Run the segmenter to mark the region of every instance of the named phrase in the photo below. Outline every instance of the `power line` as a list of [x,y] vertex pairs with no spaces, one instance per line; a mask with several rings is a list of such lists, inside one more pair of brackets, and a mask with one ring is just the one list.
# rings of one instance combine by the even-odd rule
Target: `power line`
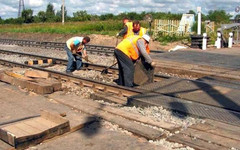
[[24,4],[24,0],[19,0],[19,4],[18,17],[21,17],[21,14],[23,10],[25,10]]

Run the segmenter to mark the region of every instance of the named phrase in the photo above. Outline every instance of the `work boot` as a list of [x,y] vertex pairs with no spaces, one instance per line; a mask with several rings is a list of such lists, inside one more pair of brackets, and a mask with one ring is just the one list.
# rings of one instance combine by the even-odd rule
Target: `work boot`
[[66,71],[66,74],[71,75],[73,75],[73,73],[69,71]]
[[112,81],[119,85],[119,79],[115,79]]

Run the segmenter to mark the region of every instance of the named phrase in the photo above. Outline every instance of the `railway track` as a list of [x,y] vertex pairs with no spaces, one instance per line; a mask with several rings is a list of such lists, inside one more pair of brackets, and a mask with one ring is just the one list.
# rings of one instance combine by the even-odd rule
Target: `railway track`
[[[171,62],[173,61],[156,60],[157,64],[160,64],[155,68],[155,72],[163,72],[166,74],[181,76],[181,78],[202,78],[207,76],[213,78],[218,78],[226,80],[240,80],[240,78],[235,75],[228,74],[228,72],[230,72],[234,71],[233,69],[229,69],[218,67],[212,67],[201,65],[201,67],[199,70],[199,65],[187,64],[177,62],[177,63]],[[22,46],[36,47],[62,50],[64,46],[64,43],[54,42],[44,42],[34,41],[24,40],[4,39],[0,39],[0,43],[5,44],[19,45]],[[111,55],[109,56],[113,55],[114,47],[105,46],[93,45],[87,45],[87,49],[88,49],[90,54]],[[104,66],[89,64],[85,63],[86,66],[87,64],[89,69],[93,68],[93,70],[102,70]],[[170,76],[168,75],[164,75],[160,73],[162,75],[155,75],[155,77],[156,81],[160,81],[162,77],[168,78]],[[116,72],[116,68],[112,68],[108,69],[110,73],[112,73]],[[163,51],[159,51],[151,50],[151,53],[163,53]],[[57,63],[59,62],[66,63],[61,60],[62,59],[56,59]],[[218,73],[212,73],[216,71]]]
[[[6,50],[1,50],[0,48],[0,53],[4,54],[13,55],[26,56],[31,58],[40,59],[49,59],[53,60],[54,64],[66,65],[68,61],[64,59],[57,58],[45,56],[38,55],[26,53],[17,52]],[[87,63],[83,63],[83,67],[86,69],[99,71],[103,71],[102,70],[107,68],[108,66],[99,65],[95,64]],[[159,75],[154,75],[154,80],[156,81],[160,81],[164,78],[169,78],[169,76]],[[118,73],[118,69],[115,67],[112,67],[108,68],[108,73],[112,74],[116,74]]]
[[[3,44],[15,45],[31,47],[36,47],[50,49],[63,50],[65,43],[55,42],[45,42],[36,41],[24,40],[6,39],[0,39],[0,43]],[[86,47],[89,53],[92,54],[100,54],[108,56],[113,54],[115,47],[105,46],[95,45],[91,45],[87,44]],[[162,53],[165,51],[155,50],[151,50],[151,53]]]
[[[234,133],[233,129],[238,129],[239,123],[235,126],[221,123],[215,121],[207,120],[207,124],[191,126],[191,127],[166,139],[169,141],[181,143],[184,145],[192,147],[196,149],[201,149],[201,146],[205,147],[205,149],[225,149],[230,148],[233,146],[238,148],[238,144],[237,144],[240,140],[238,133]],[[149,99],[151,103],[151,94],[155,94],[154,96],[159,93],[156,91],[147,90],[146,87],[135,89],[137,88],[130,88],[104,83],[97,81],[66,74],[61,72],[49,70],[44,68],[32,66],[0,59],[0,64],[12,67],[30,68],[34,69],[48,72],[52,78],[55,78],[59,80],[69,81],[69,80],[80,86],[89,87],[97,91],[101,91],[115,94],[119,96],[121,95],[127,97],[132,97],[136,96],[137,98],[141,98],[143,94],[149,93]],[[88,111],[83,104],[76,106],[74,105],[78,102],[77,100],[72,102],[67,103],[62,99],[58,99],[58,102],[62,104],[70,107],[76,110],[83,111],[83,110]],[[204,113],[208,115],[207,111],[217,111],[218,108],[216,107],[212,110],[208,104],[206,108]],[[167,97],[168,97],[173,100],[175,96],[170,94],[163,94],[165,96],[164,102],[168,100]],[[56,59],[56,63],[62,64],[66,63],[66,60],[62,61],[61,59]],[[10,53],[18,55],[25,55],[20,53],[10,51]],[[33,56],[29,55],[29,56],[42,59],[43,57],[37,55]],[[189,104],[194,104],[194,101],[185,102]],[[222,113],[231,113],[231,111],[227,110]],[[180,102],[185,99],[176,99]],[[211,128],[216,124],[217,128]],[[235,112],[236,118],[239,113]],[[181,107],[176,109],[177,110],[182,109],[182,105]],[[190,107],[187,110],[195,109]],[[222,139],[225,143],[220,143]],[[203,106],[202,104],[194,107]],[[9,53],[9,51],[4,51],[5,53]],[[215,113],[215,116],[211,117],[218,117]],[[234,134],[234,138],[230,136]],[[49,56],[44,58],[49,59]],[[191,139],[196,138],[195,141]],[[106,115],[105,117],[110,120]],[[214,118],[209,117],[213,120]],[[85,65],[90,65],[89,63]],[[98,109],[103,109],[102,107]],[[224,116],[220,116],[224,118]]]
[[130,96],[134,95],[138,93],[142,93],[143,91],[143,90],[125,87],[111,84],[101,82],[93,80],[80,77],[72,75],[68,75],[68,74],[62,72],[54,71],[48,69],[32,66],[27,65],[15,62],[0,59],[0,64],[3,65],[13,67],[30,68],[38,70],[43,71],[50,73],[50,76],[59,80],[63,80],[67,81],[70,80],[80,86],[90,87],[94,89],[106,92],[114,93],[120,95],[126,96]]
[[[113,85],[109,84],[105,85],[100,82],[98,82],[94,80],[86,79],[79,77],[75,76],[67,75],[65,73],[61,72],[50,71],[41,67],[31,66],[18,63],[14,62],[10,62],[7,61],[4,63],[8,64],[12,64],[21,67],[37,69],[42,71],[46,71],[51,73],[53,77],[58,79],[63,77],[68,78],[78,84],[79,83],[83,84],[85,86],[84,82],[85,83],[86,81],[86,86],[95,88],[98,90],[108,92],[107,88],[109,85],[110,89],[115,89],[118,91],[117,92],[113,90],[110,92],[120,95],[126,96],[130,96],[138,94],[142,94],[150,92],[156,93],[171,97],[182,97],[181,94],[179,96],[174,94],[171,94],[171,92],[162,92],[154,91],[158,88],[158,83],[155,84],[157,85],[145,86],[141,87],[137,89],[135,88],[127,88],[120,86]],[[182,79],[169,76],[159,75],[154,75],[154,80],[155,82],[162,81],[166,79],[170,81],[173,80],[168,87],[172,84],[178,86],[178,82],[183,82],[183,87],[184,86],[196,87],[192,90],[196,90],[198,86],[202,87],[203,84],[203,86],[212,87],[221,85],[221,83],[219,84],[213,83],[209,84],[208,80],[203,81],[199,80],[194,80]],[[0,50],[0,53],[4,53],[6,54],[32,57],[36,59],[52,59],[55,63],[56,64],[66,65],[68,60],[62,59],[37,55],[25,53],[9,51],[5,50]],[[93,64],[85,63],[84,62],[83,67],[86,69],[90,70],[101,71],[107,67],[107,66]],[[117,74],[118,72],[117,68],[110,68],[109,71],[110,74]],[[236,86],[235,89],[239,89],[240,85],[236,83],[234,84],[229,82],[227,87]],[[193,101],[195,100],[190,97],[190,99],[187,95],[187,100],[189,100]],[[219,107],[222,107],[219,105],[213,104],[209,104]],[[206,104],[208,104],[200,101],[198,101],[199,103]],[[231,110],[231,106],[227,108]],[[134,94],[128,94],[129,92]],[[226,83],[223,84],[227,85]],[[170,88],[169,91],[171,91]]]

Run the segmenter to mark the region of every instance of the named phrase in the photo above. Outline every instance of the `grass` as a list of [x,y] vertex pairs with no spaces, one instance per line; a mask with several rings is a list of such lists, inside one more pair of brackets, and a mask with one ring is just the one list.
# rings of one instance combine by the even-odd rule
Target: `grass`
[[[95,21],[75,22],[65,22],[64,26],[62,23],[39,23],[27,24],[15,25],[11,24],[5,25],[0,25],[0,33],[8,32],[25,33],[47,33],[68,34],[83,34],[87,35],[92,34],[98,34],[114,36],[122,29],[122,21],[110,20],[106,21]],[[183,39],[187,39],[187,37],[175,35],[176,34],[170,35],[163,35],[159,34],[156,39],[156,40],[161,42],[163,45],[167,45],[167,43],[172,42],[179,41]],[[142,27],[146,27],[148,26],[145,22],[141,22]],[[148,34],[152,35],[152,32]]]
[[115,35],[122,28],[122,24],[121,21],[99,21],[95,22],[93,21],[90,21],[86,22],[66,22],[63,26],[62,23],[44,23],[32,24],[12,25],[0,25],[0,33],[7,32],[29,33],[47,33],[70,34],[75,34],[79,33],[84,34],[94,34],[92,33],[98,34],[111,35]]
[[162,45],[167,45],[167,43],[169,43],[178,41],[187,40],[185,39],[190,40],[189,38],[191,38],[187,35],[183,36],[175,34],[163,35],[163,33],[159,33],[156,38],[155,40],[156,40],[160,42],[161,42]]

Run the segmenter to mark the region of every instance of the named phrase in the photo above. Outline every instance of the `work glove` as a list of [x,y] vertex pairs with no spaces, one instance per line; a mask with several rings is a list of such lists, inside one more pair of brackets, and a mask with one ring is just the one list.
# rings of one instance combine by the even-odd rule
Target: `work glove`
[[151,64],[152,67],[156,67],[157,64],[156,63],[152,61]]
[[86,56],[82,58],[86,59],[84,60],[88,62],[89,60],[88,61],[88,56],[86,54]]

